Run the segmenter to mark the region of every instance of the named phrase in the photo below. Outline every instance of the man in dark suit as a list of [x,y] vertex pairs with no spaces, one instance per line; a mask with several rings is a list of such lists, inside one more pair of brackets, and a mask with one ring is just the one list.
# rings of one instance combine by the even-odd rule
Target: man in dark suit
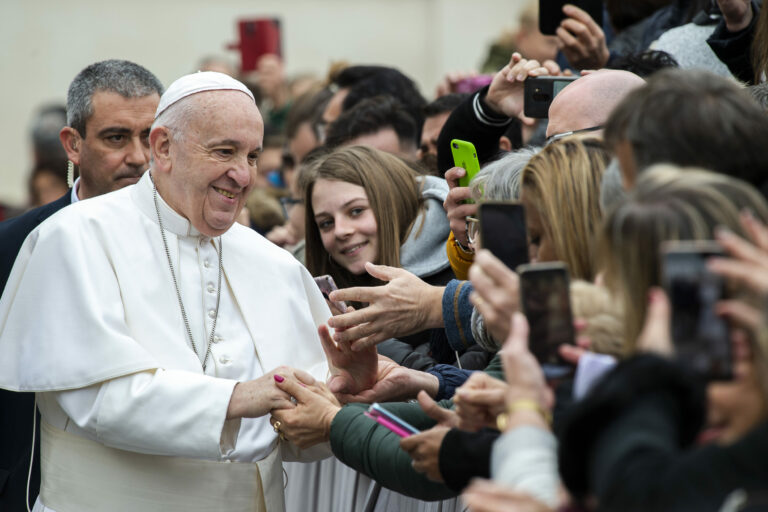
[[[149,166],[149,132],[163,88],[159,80],[145,68],[127,61],[107,60],[90,65],[81,71],[70,85],[67,98],[67,126],[60,131],[60,139],[69,159],[80,171],[71,191],[55,201],[0,224],[0,294],[4,290],[17,255],[28,234],[47,218],[73,202],[104,194],[135,183]],[[0,391],[0,510],[19,511],[27,509],[27,481],[29,476],[33,434],[34,394]],[[38,495],[40,482],[39,459],[39,429],[38,425],[29,490],[30,508]]]

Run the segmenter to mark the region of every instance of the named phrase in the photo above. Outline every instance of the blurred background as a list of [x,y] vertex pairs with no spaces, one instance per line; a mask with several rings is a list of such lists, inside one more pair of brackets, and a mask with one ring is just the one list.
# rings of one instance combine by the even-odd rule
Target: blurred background
[[206,58],[214,57],[240,71],[241,51],[227,48],[240,42],[240,21],[268,18],[279,19],[281,48],[287,80],[309,75],[324,80],[332,63],[343,60],[351,64],[380,64],[396,67],[415,80],[428,100],[433,98],[436,85],[447,72],[482,68],[493,42],[516,28],[518,17],[527,0],[476,0],[471,3],[460,0],[214,0],[134,0],[130,1],[76,0],[65,2],[50,0],[1,0],[0,5],[0,65],[2,114],[0,118],[0,137],[3,160],[0,170],[0,203],[22,209],[32,205],[28,182],[35,162],[31,141],[33,130],[52,131],[62,115],[55,105],[64,105],[68,84],[87,64],[110,58],[130,59],[151,70],[166,86],[180,76],[199,69]]

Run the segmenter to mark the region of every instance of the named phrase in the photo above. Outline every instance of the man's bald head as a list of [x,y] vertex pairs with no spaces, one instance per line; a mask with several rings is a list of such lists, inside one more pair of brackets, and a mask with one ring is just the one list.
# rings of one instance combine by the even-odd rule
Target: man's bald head
[[586,75],[574,81],[563,89],[552,102],[549,112],[549,121],[546,135],[548,137],[556,134],[590,128],[603,125],[616,105],[633,90],[644,85],[646,81],[631,72],[618,70],[600,70]]

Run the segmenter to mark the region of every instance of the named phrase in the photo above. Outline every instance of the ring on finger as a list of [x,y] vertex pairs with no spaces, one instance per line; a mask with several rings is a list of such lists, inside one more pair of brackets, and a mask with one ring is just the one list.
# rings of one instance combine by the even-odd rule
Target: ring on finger
[[281,422],[282,421],[278,420],[274,422],[273,427],[273,428],[276,433],[281,434],[280,430]]

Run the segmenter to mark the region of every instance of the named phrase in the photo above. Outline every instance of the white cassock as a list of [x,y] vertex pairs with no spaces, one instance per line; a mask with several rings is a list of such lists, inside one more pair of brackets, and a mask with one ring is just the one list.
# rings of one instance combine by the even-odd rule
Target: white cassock
[[[173,265],[198,353],[191,349],[174,288],[153,202],[151,181],[147,172],[137,185],[66,207],[31,232],[20,252],[0,302],[0,388],[36,392],[42,419],[42,486],[36,510],[279,510],[283,507],[281,457],[291,445],[279,442],[266,417],[226,421],[226,412],[235,383],[259,377],[282,364],[305,370],[324,382],[329,369],[316,330],[331,314],[308,272],[292,256],[249,229],[236,224],[222,236],[223,270],[216,333],[205,373],[201,365],[215,314],[218,279],[218,240],[203,236],[157,196]],[[310,454],[292,449],[290,458],[315,458],[331,454],[327,449]]]

